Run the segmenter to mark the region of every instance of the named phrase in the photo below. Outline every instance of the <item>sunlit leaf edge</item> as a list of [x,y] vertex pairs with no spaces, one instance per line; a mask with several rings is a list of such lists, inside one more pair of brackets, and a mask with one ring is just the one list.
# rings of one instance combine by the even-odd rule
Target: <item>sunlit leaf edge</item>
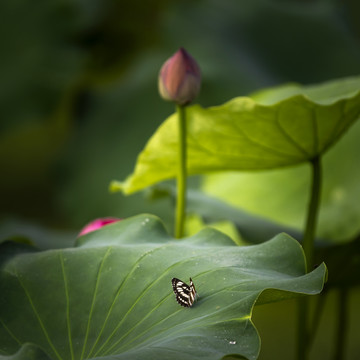
[[[300,164],[324,153],[339,140],[341,136],[358,118],[360,114],[360,90],[345,96],[340,96],[327,101],[315,101],[303,94],[297,94],[268,105],[261,104],[249,97],[241,97],[235,98],[219,106],[206,108],[196,105],[188,108],[188,171],[189,175],[208,173],[227,170],[245,170],[249,171],[272,169]],[[130,194],[162,181],[176,177],[177,126],[176,128],[177,115],[173,114],[156,131],[138,157],[134,171],[124,182],[114,181],[110,184],[110,191],[121,191],[125,194]],[[288,130],[280,129],[283,125],[271,136],[276,140],[257,145],[257,140],[254,143],[250,136],[258,136],[256,132],[261,129],[261,118],[256,126],[257,117],[256,112],[273,115],[281,108],[285,108],[289,113],[289,106],[295,106],[300,112],[303,107],[305,113],[309,111],[322,113],[322,122],[316,121],[316,126],[310,124],[313,120],[311,114],[308,127],[304,134],[298,134],[298,128],[293,129],[293,134],[287,134]],[[238,122],[244,121],[240,114],[249,114],[256,117],[251,122],[244,125],[251,128],[251,135],[245,135],[250,141],[250,147],[238,141],[239,149],[235,154],[218,153],[216,149],[234,141],[234,132],[221,136],[218,130],[223,124],[221,116],[216,118],[217,114],[228,111],[235,112],[241,109]],[[325,115],[335,116],[331,129],[327,128],[329,120]],[[284,142],[285,146],[283,150],[276,145],[279,140]],[[285,118],[286,126],[292,127],[292,119]],[[299,141],[305,141],[306,137],[310,138],[305,145]],[[205,147],[200,142],[204,140],[208,141]],[[343,112],[346,107],[348,112],[345,118]],[[239,135],[244,132],[245,127],[241,127]],[[267,136],[271,133],[264,131],[262,136]],[[199,115],[201,119],[199,124],[193,124],[199,120]],[[211,120],[208,126],[207,115]],[[294,141],[294,134],[299,137]]]

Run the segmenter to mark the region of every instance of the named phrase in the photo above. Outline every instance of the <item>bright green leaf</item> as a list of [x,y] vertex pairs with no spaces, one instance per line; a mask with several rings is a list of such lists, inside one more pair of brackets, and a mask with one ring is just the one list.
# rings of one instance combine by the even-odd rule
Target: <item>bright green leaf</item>
[[341,99],[351,98],[359,92],[360,84],[360,77],[350,77],[338,80],[331,81],[316,85],[304,86],[303,87],[297,84],[289,84],[267,89],[261,90],[250,95],[251,98],[259,103],[266,105],[270,105],[296,95],[304,95],[316,103],[325,104],[330,104]]
[[185,230],[185,234],[189,236],[197,233],[205,227],[209,227],[217,230],[223,233],[231,238],[234,242],[236,244],[240,246],[245,245],[251,245],[242,239],[241,235],[235,225],[230,221],[224,220],[205,224],[200,215],[193,214],[186,217]]
[[[260,245],[245,247],[236,246],[228,237],[215,230],[207,229],[190,238],[181,241],[171,239],[158,219],[148,215],[142,215],[112,224],[79,238],[78,247],[58,250],[19,252],[12,243],[2,244],[0,259],[0,354],[11,356],[18,351],[22,344],[31,343],[42,349],[53,359],[183,359],[185,353],[187,359],[218,359],[227,354],[240,354],[250,359],[256,359],[260,344],[258,335],[251,319],[254,302],[262,303],[304,294],[318,294],[323,286],[326,269],[324,263],[309,274],[305,274],[305,265],[303,253],[297,241],[285,234],[281,234],[269,241]],[[178,277],[186,281],[192,276],[200,297],[192,308],[183,308],[178,305],[172,292],[171,277]]]
[[[274,222],[272,222],[264,217],[257,216],[232,205],[218,198],[211,196],[207,193],[192,189],[188,189],[187,194],[187,210],[188,214],[193,214],[197,218],[201,217],[204,221],[197,226],[197,232],[205,225],[221,222],[229,222],[235,225],[242,238],[241,243],[243,240],[252,244],[264,242],[278,234],[284,232],[297,239],[301,239],[303,235],[302,232],[291,227]],[[161,184],[152,187],[148,193],[151,199],[158,199],[165,196],[175,198],[176,194],[176,188],[166,184]],[[234,199],[238,198],[236,191],[239,191],[237,187],[234,191],[235,185],[230,182],[224,186],[232,189]],[[226,233],[229,236],[236,239],[232,234]],[[205,180],[212,179],[212,177],[207,176]],[[266,205],[261,200],[260,203]],[[292,202],[286,208],[288,209]],[[189,234],[195,234],[190,231]]]
[[[305,164],[296,167],[258,172],[230,172],[207,175],[204,179],[201,189],[210,196],[217,198],[219,202],[225,202],[231,207],[240,211],[244,211],[280,224],[286,233],[285,227],[291,227],[301,231],[304,227],[306,211],[309,199],[309,192],[311,175],[310,166]],[[358,235],[360,231],[360,171],[358,164],[358,159],[360,151],[360,122],[356,122],[335,147],[325,154],[322,161],[323,173],[323,181],[319,216],[316,236],[333,241],[349,241]],[[211,212],[217,213],[214,207]],[[216,221],[216,216],[211,218]]]
[[261,243],[281,232],[285,232],[298,239],[302,239],[302,232],[290,227],[273,222],[270,221],[262,217],[254,215],[229,204],[219,199],[212,197],[207,194],[194,190],[188,190],[187,205],[188,212],[193,212],[203,217],[208,222],[229,221],[233,223],[244,239],[246,241],[252,243]]
[[[267,105],[261,94],[254,95],[254,99],[249,97],[238,97],[218,107],[203,108],[198,105],[187,108],[188,134],[187,138],[188,152],[188,174],[200,174],[212,171],[233,170],[262,170],[294,165],[305,162],[323,153],[332,146],[360,115],[360,78],[353,78],[310,87],[302,87],[291,86],[286,98],[282,87],[273,89],[273,98]],[[139,156],[134,172],[123,183],[113,182],[111,188],[114,192],[119,189],[128,194],[137,191],[161,181],[175,177],[177,166],[177,115],[173,114],[165,121],[151,138]],[[267,89],[267,99],[272,98],[268,95],[272,91]]]

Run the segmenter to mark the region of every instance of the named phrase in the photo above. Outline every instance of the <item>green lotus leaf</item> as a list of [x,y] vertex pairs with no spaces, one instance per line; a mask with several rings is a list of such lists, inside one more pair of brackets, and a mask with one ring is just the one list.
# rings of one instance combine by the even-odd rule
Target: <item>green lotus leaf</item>
[[4,356],[0,354],[0,360],[51,360],[51,358],[42,350],[38,347],[32,344],[24,344],[14,355],[6,356],[4,354]]
[[[280,228],[298,239],[302,238],[287,229],[290,227],[301,232],[305,223],[306,211],[309,199],[309,191],[311,184],[311,168],[306,164],[295,167],[258,172],[225,172],[203,176],[202,189],[209,197],[214,197],[220,202],[224,202],[231,207],[279,224]],[[328,240],[328,243],[347,242],[357,237],[360,231],[360,181],[360,168],[358,164],[360,149],[360,122],[356,122],[338,144],[325,154],[322,160],[323,177],[321,199],[317,229],[317,237]],[[216,221],[221,213],[221,206],[218,212],[214,205],[211,212],[218,217],[212,216],[212,220]]]
[[[255,302],[263,303],[306,294],[317,294],[322,290],[327,267],[323,264],[306,275],[304,254],[297,241],[285,234],[278,235],[268,242],[258,245],[245,247],[235,246],[231,239],[215,230],[207,229],[192,237],[182,240],[173,240],[166,232],[158,219],[149,215],[142,215],[103,227],[78,239],[77,246],[73,248],[50,250],[39,252],[22,244],[2,243],[0,254],[0,349],[1,359],[25,359],[20,355],[30,346],[31,351],[42,351],[52,359],[183,359],[185,353],[187,359],[219,359],[227,354],[239,354],[249,359],[256,359],[259,352],[260,340],[251,318]],[[199,296],[192,308],[183,308],[176,302],[170,281],[174,276],[187,281],[192,276]]]
[[[187,165],[189,174],[201,174],[213,171],[234,170],[258,170],[271,169],[303,163],[326,152],[356,120],[360,113],[360,78],[352,78],[309,87],[289,86],[268,90],[263,93],[254,94],[253,98],[249,97],[237,97],[220,106],[206,108],[196,105],[187,108],[187,146],[188,156]],[[127,194],[132,193],[161,181],[175,177],[177,169],[177,148],[178,138],[177,123],[178,119],[177,114],[172,114],[158,129],[148,142],[139,156],[133,173],[123,182],[113,182],[110,188],[114,191],[120,190]]]

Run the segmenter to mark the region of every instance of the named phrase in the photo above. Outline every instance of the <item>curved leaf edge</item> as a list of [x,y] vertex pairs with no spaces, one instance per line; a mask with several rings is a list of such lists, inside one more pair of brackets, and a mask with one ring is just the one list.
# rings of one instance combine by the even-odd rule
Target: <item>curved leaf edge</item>
[[[189,108],[198,109],[202,111],[210,110],[215,111],[230,108],[234,106],[239,106],[239,103],[247,103],[252,108],[273,109],[287,102],[296,102],[301,101],[305,104],[310,107],[314,106],[326,108],[333,106],[343,101],[350,101],[360,97],[360,90],[358,90],[346,95],[331,99],[327,101],[315,101],[305,94],[295,94],[270,104],[265,104],[250,97],[242,96],[231,99],[223,104],[205,108],[198,104],[193,105]],[[175,174],[168,174],[160,175],[149,181],[144,184],[139,184],[135,185],[137,177],[137,170],[142,158],[147,151],[147,146],[158,133],[163,126],[177,116],[176,113],[169,116],[158,128],[150,138],[142,151],[138,155],[134,170],[124,181],[112,180],[109,185],[109,190],[111,193],[118,192],[128,195],[143,190],[160,182],[166,181],[174,178]],[[353,121],[343,128],[337,139],[333,142],[326,145],[319,153],[308,158],[294,160],[292,163],[268,167],[261,166],[258,168],[245,169],[233,168],[227,168],[222,171],[258,171],[296,166],[303,163],[311,161],[314,156],[319,156],[326,152],[341,136],[355,122]],[[209,169],[206,173],[216,172],[220,171],[220,169]],[[197,173],[189,172],[190,175],[200,175]]]
[[[171,238],[166,231],[161,220],[157,216],[146,214],[141,214],[125,220],[122,222],[114,223],[106,226],[97,231],[84,235],[84,238],[87,238],[90,243],[86,244],[91,246],[91,238],[99,234],[99,230],[104,233],[111,228],[116,227],[122,227],[126,225],[130,222],[140,223],[147,223],[151,222],[153,227],[159,229],[159,234],[163,234],[163,239],[160,239],[159,244],[160,245],[164,239],[169,239]],[[278,301],[277,297],[282,293],[281,300],[296,297],[300,294],[311,295],[321,292],[322,288],[318,291],[314,291],[312,294],[301,292],[288,291],[276,288],[269,288],[264,290],[259,293],[255,301],[253,302],[248,320],[251,324],[258,337],[259,345],[261,340],[256,327],[252,320],[252,315],[255,305]],[[0,356],[0,360],[31,360],[35,359],[44,360],[50,360],[49,356],[42,351],[37,345],[27,343],[22,345],[20,349],[15,354],[7,356],[7,355]],[[208,235],[219,236],[223,239],[228,238],[226,235],[214,229],[207,228],[202,230],[197,234],[183,240],[191,246],[191,240],[198,237],[200,238]],[[268,244],[272,241],[276,241],[276,239],[285,236],[287,240],[291,242],[291,246],[297,247],[302,254],[305,268],[305,256],[300,243],[290,236],[284,233],[280,233],[272,239],[267,242]],[[305,274],[300,277],[306,277],[317,272],[323,271],[323,283],[325,278],[326,268],[325,264],[321,264],[319,267],[309,274]],[[256,360],[260,352],[260,345],[257,350],[257,354],[248,358],[250,360]],[[264,296],[269,293],[272,294],[270,301],[269,302],[269,297]],[[262,244],[252,246],[266,246],[266,242]],[[230,238],[229,239],[229,245],[234,246]],[[102,246],[107,246],[110,244],[102,243]],[[80,246],[84,246],[87,242],[83,242]],[[239,354],[233,354],[235,356],[244,356]],[[226,354],[228,358],[231,354]],[[50,250],[54,252],[58,250]],[[242,319],[236,319],[240,321]]]
[[[352,97],[359,89],[360,76],[351,76],[342,78],[333,79],[319,83],[306,85],[295,82],[291,82],[261,89],[254,92],[248,96],[261,103],[265,103],[272,104],[294,95],[305,94],[311,98],[315,102],[323,102],[325,98],[326,103],[333,102],[340,99]],[[338,95],[336,90],[341,88],[342,94]],[[315,100],[319,98],[319,93],[322,100]]]
[[13,354],[8,355],[2,354],[0,354],[0,360],[52,360],[52,358],[42,349],[37,345],[33,343],[27,343],[21,344],[21,346],[18,350],[18,351]]
[[[322,286],[320,290],[311,294],[303,292],[297,292],[284,290],[280,290],[276,288],[268,288],[260,292],[258,296],[254,302],[250,314],[250,321],[257,335],[260,346],[258,348],[258,352],[255,359],[258,359],[261,349],[261,337],[256,325],[253,320],[253,312],[255,311],[255,307],[276,302],[289,300],[303,296],[318,295],[323,291],[328,275],[328,271],[324,262],[315,269],[310,273],[304,275],[305,277],[310,274],[323,271],[322,282]],[[245,358],[240,354],[234,354],[235,356],[239,356],[240,359]],[[232,354],[229,354],[225,356],[225,358],[229,355],[230,359]],[[304,256],[305,258],[305,254],[302,250]],[[246,360],[252,360],[251,358]]]

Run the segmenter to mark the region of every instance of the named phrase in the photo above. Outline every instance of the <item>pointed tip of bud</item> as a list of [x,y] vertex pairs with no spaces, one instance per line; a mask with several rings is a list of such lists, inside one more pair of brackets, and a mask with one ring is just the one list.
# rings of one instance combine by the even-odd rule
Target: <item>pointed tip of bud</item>
[[201,84],[201,74],[199,66],[189,53],[185,49],[181,47],[177,52],[164,63],[160,71],[158,82],[159,92],[162,98],[166,100],[172,101],[180,105],[184,105],[190,103],[195,99],[199,92]]

